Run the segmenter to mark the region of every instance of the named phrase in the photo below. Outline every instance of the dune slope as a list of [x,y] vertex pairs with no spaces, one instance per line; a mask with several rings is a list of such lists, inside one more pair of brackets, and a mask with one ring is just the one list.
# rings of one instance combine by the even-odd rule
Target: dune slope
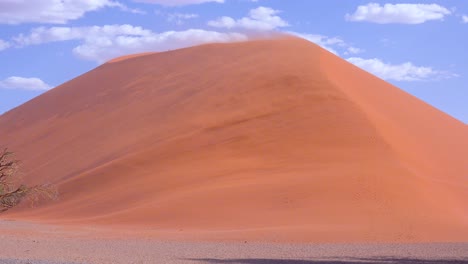
[[230,44],[213,44],[166,52],[130,57],[105,64],[54,89],[0,116],[0,143],[15,151],[23,163],[25,179],[30,183],[51,182],[60,188],[61,200],[34,209],[12,211],[7,217],[71,224],[117,225],[164,230],[181,230],[214,234],[218,232],[229,238],[304,241],[468,241],[468,131],[466,125],[309,42],[294,37]]

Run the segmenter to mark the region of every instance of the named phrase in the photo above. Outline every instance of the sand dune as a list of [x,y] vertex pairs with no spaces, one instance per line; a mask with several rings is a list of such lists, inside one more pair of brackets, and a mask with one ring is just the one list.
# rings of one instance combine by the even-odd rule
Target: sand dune
[[5,217],[65,224],[119,226],[156,230],[182,230],[208,239],[217,238],[293,241],[468,241],[468,130],[466,125],[309,42],[292,37],[230,44],[213,44],[166,52],[130,57],[105,64],[54,89],[0,116],[0,143],[17,152],[17,157],[23,160],[24,178],[30,183],[51,182],[60,188],[61,200],[33,209],[12,211]]

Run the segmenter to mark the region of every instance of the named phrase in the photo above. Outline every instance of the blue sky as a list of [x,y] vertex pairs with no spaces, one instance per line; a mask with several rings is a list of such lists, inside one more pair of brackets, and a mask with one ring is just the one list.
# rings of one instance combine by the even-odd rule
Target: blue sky
[[322,1],[300,0],[76,0],[41,0],[35,1],[13,0],[0,0],[0,113],[5,112],[48,90],[84,73],[112,58],[126,54],[150,51],[161,51],[212,42],[246,41],[253,34],[268,34],[275,31],[286,32],[300,36],[318,44],[339,56],[384,79],[462,121],[468,123],[468,24],[468,1],[451,0],[439,1],[354,1],[332,0]]

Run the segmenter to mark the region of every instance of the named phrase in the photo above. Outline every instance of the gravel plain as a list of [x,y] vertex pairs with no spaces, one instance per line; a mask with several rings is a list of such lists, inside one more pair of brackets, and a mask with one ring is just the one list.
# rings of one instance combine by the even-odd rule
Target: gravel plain
[[314,264],[381,263],[431,264],[440,263],[468,263],[468,243],[418,243],[412,244],[356,243],[346,244],[342,243],[324,244],[270,243],[264,243],[247,241],[231,242],[170,241],[147,237],[135,237],[124,234],[120,236],[114,231],[114,235],[104,234],[91,230],[81,232],[52,226],[10,221],[0,221],[0,264],[74,264],[79,263],[102,264],[153,263],[234,264]]
[[284,264],[323,264],[346,263],[409,263],[413,264],[432,263],[468,263],[468,243],[393,244],[297,244],[240,242],[188,242],[162,241],[150,239],[111,239],[56,238],[37,240],[25,237],[19,239],[2,235],[0,245],[0,263],[11,264],[37,264],[108,263],[222,263],[257,264],[271,263]]

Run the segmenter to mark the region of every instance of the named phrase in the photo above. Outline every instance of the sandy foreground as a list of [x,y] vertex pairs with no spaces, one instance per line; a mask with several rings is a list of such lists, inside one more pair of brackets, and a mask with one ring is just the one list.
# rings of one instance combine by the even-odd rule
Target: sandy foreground
[[226,242],[181,241],[153,238],[134,233],[120,233],[113,230],[102,230],[89,228],[70,228],[16,221],[2,221],[0,223],[0,263],[107,263],[239,263],[243,264],[284,263],[296,264],[319,263],[408,263],[416,264],[423,263],[468,263],[468,243],[416,243],[412,244],[358,243],[333,243],[325,244],[315,243],[311,244],[299,243],[267,243],[247,241],[239,242]]

